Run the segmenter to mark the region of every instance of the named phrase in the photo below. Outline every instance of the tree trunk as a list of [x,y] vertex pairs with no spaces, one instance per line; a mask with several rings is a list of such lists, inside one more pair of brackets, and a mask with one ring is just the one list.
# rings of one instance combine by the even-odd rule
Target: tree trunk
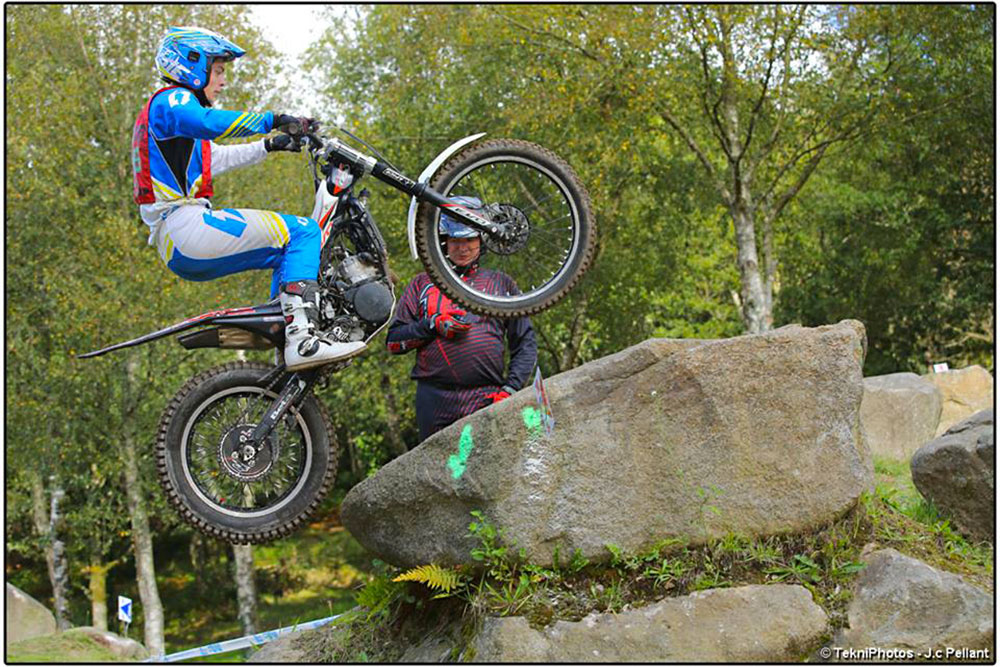
[[755,229],[755,211],[752,199],[752,185],[754,169],[741,138],[740,118],[736,88],[740,77],[737,64],[736,49],[733,44],[733,24],[726,8],[717,13],[720,37],[718,48],[723,61],[720,104],[722,117],[719,129],[724,135],[723,147],[727,160],[732,188],[729,203],[736,236],[741,283],[742,316],[745,330],[749,333],[760,333],[770,328],[770,303],[765,293],[760,271]]
[[32,487],[33,517],[36,531],[44,539],[44,552],[49,578],[53,593],[54,614],[58,630],[65,630],[70,627],[66,594],[68,587],[68,566],[65,556],[65,544],[58,538],[59,504],[64,494],[55,476],[51,476],[52,490],[51,500],[48,508],[46,508],[44,484],[40,473],[32,474]]
[[773,311],[776,270],[776,262],[773,244],[773,222],[770,215],[765,215],[763,225],[764,278],[763,282],[765,303],[765,330],[773,330]]
[[107,608],[107,587],[106,583],[108,571],[113,567],[115,563],[107,564],[103,563],[99,554],[95,553],[91,555],[91,561],[87,571],[89,578],[89,591],[91,602],[91,625],[100,630],[108,631]]
[[37,534],[41,539],[51,587],[55,591],[56,586],[48,525],[47,506],[43,481],[40,473],[34,472],[31,475],[31,481],[33,516],[33,522]]
[[[130,412],[127,408],[124,412],[123,445],[123,457],[127,504],[130,515],[139,593],[144,615],[144,635],[145,645],[151,656],[164,655],[164,625],[163,610],[156,583],[153,553],[153,542],[142,488],[135,440]],[[132,395],[137,365],[135,359],[130,357],[126,364],[125,397]]]
[[365,469],[360,459],[359,453],[353,439],[348,439],[348,455],[351,471],[354,477],[363,479],[365,475]]
[[253,549],[251,545],[233,545],[235,578],[237,592],[238,616],[244,635],[257,633],[257,596],[254,579]]
[[69,586],[68,578],[69,572],[68,563],[65,552],[65,543],[60,536],[60,529],[61,518],[59,507],[65,492],[56,476],[51,476],[52,490],[50,509],[49,529],[51,549],[52,553],[55,615],[58,629],[63,630],[70,628],[67,594]]
[[574,306],[569,338],[563,352],[557,372],[563,372],[574,367],[578,360],[584,333],[588,303],[588,296],[584,291]]
[[770,328],[771,316],[765,296],[760,272],[752,213],[742,196],[731,209],[738,251],[738,265],[740,270],[741,286],[742,316],[746,333],[760,333]]

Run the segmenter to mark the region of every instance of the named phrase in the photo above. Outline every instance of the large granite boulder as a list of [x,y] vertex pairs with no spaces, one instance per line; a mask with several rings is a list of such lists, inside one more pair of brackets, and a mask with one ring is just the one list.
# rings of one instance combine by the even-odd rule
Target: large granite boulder
[[848,608],[849,627],[839,632],[833,639],[833,647],[860,650],[871,647],[905,649],[926,653],[928,649],[962,648],[972,650],[992,647],[994,639],[994,602],[990,594],[965,582],[960,576],[937,570],[922,562],[891,549],[885,549],[866,554],[863,558],[866,565],[855,585],[854,597]]
[[469,657],[478,662],[581,663],[592,662],[611,663],[714,662],[718,663],[789,662],[803,659],[822,638],[827,628],[827,616],[813,601],[809,592],[801,586],[781,585],[755,585],[729,589],[713,589],[614,614],[593,614],[577,622],[558,621],[542,630],[532,629],[523,617],[487,618],[473,643],[474,653]]
[[653,339],[546,380],[556,425],[550,437],[543,429],[531,387],[449,426],[351,489],[341,508],[343,523],[362,544],[383,559],[399,566],[472,562],[469,553],[476,543],[468,534],[471,510],[480,510],[536,563],[551,564],[554,548],[566,557],[578,549],[593,562],[609,559],[608,543],[630,552],[641,552],[668,536],[697,542],[733,531],[750,536],[806,530],[843,514],[873,482],[872,464],[861,434],[860,413],[865,335],[862,323],[848,321],[812,329],[792,325],[768,333],[721,340]]
[[931,441],[916,452],[910,462],[913,481],[919,492],[952,518],[953,523],[960,531],[974,539],[985,540],[994,539],[995,485],[994,411],[990,409],[978,413],[955,425],[942,436]]
[[23,591],[9,583],[5,583],[5,646],[9,647],[12,643],[38,636],[53,634],[57,629],[56,621],[53,613],[40,603]]
[[861,407],[861,419],[872,454],[906,460],[920,447],[934,438],[942,410],[942,394],[932,382],[914,373],[896,373],[887,375],[864,378],[864,391]]
[[965,368],[930,374],[925,377],[941,391],[943,401],[941,417],[935,435],[940,435],[957,423],[977,412],[993,407],[993,378],[989,372],[981,366],[974,365]]

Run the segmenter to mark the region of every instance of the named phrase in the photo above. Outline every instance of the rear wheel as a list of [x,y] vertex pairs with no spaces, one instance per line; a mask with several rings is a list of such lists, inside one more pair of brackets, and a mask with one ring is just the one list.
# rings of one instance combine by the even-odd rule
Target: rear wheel
[[555,304],[571,290],[592,263],[596,239],[589,196],[571,167],[549,150],[528,142],[513,140],[491,140],[467,148],[445,163],[430,182],[432,188],[447,197],[462,196],[479,198],[484,206],[480,213],[499,226],[502,234],[483,238],[480,266],[507,274],[518,286],[520,293],[498,295],[483,291],[464,281],[448,259],[445,244],[438,231],[441,209],[423,201],[418,210],[417,251],[431,278],[450,298],[477,313],[504,318],[525,316],[540,312]]
[[329,417],[313,395],[307,396],[297,409],[292,406],[263,444],[254,448],[249,437],[281,388],[268,389],[259,380],[272,368],[260,363],[231,363],[205,372],[191,379],[174,397],[163,414],[156,443],[156,458],[159,478],[169,500],[185,520],[204,533],[239,545],[272,541],[290,533],[309,517],[325,496],[333,480],[337,457],[331,446]]

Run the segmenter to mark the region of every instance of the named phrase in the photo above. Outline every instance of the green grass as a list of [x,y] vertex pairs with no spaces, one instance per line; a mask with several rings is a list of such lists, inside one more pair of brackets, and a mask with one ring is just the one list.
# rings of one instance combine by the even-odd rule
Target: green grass
[[[264,571],[267,585],[258,587],[258,632],[292,625],[343,612],[353,607],[355,590],[370,579],[371,557],[342,527],[325,524],[313,524],[289,538],[254,548],[255,569]],[[199,574],[186,562],[176,562],[159,574],[160,590],[164,605],[170,611],[165,629],[166,652],[171,653],[243,636],[237,617],[234,595],[219,596],[213,589],[212,582],[198,581]],[[243,662],[242,650],[193,660],[191,662]],[[224,570],[217,577],[229,576]]]
[[125,662],[121,658],[117,658],[111,651],[97,643],[85,634],[77,633],[58,633],[56,634],[33,638],[11,644],[6,653],[6,662],[11,663],[33,662],[44,663],[109,662]]
[[870,504],[868,510],[875,518],[877,526],[876,539],[880,543],[922,560],[935,567],[960,574],[968,580],[986,590],[993,590],[993,570],[994,546],[988,542],[972,542],[953,529],[948,518],[941,513],[932,502],[922,497],[913,484],[908,463],[875,457],[876,496],[881,500],[881,504]]
[[892,490],[909,505],[918,503],[922,498],[913,483],[910,470],[909,461],[901,461],[893,458],[874,456],[873,459],[876,484],[885,491]]

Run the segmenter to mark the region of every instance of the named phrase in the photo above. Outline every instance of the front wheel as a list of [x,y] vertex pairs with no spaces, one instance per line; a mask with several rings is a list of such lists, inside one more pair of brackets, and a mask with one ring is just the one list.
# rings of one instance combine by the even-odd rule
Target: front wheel
[[259,381],[271,368],[260,363],[231,363],[207,371],[189,380],[171,401],[162,415],[156,445],[156,459],[159,479],[171,503],[186,521],[206,534],[237,544],[265,543],[286,536],[308,518],[328,492],[334,476],[337,457],[330,441],[330,427],[327,413],[311,394],[297,408],[291,407],[263,444],[255,448],[248,438],[281,388],[269,389]]
[[422,201],[418,210],[417,251],[430,277],[450,298],[477,313],[504,318],[532,315],[551,307],[569,292],[589,267],[593,258],[596,236],[588,193],[570,166],[549,150],[525,141],[499,139],[484,142],[463,150],[443,165],[430,182],[431,187],[446,197],[462,196],[478,198],[484,205],[480,213],[499,226],[503,237],[482,236],[480,267],[507,274],[517,286],[516,293],[496,294],[463,278],[449,260],[445,240],[439,233],[440,208]]

